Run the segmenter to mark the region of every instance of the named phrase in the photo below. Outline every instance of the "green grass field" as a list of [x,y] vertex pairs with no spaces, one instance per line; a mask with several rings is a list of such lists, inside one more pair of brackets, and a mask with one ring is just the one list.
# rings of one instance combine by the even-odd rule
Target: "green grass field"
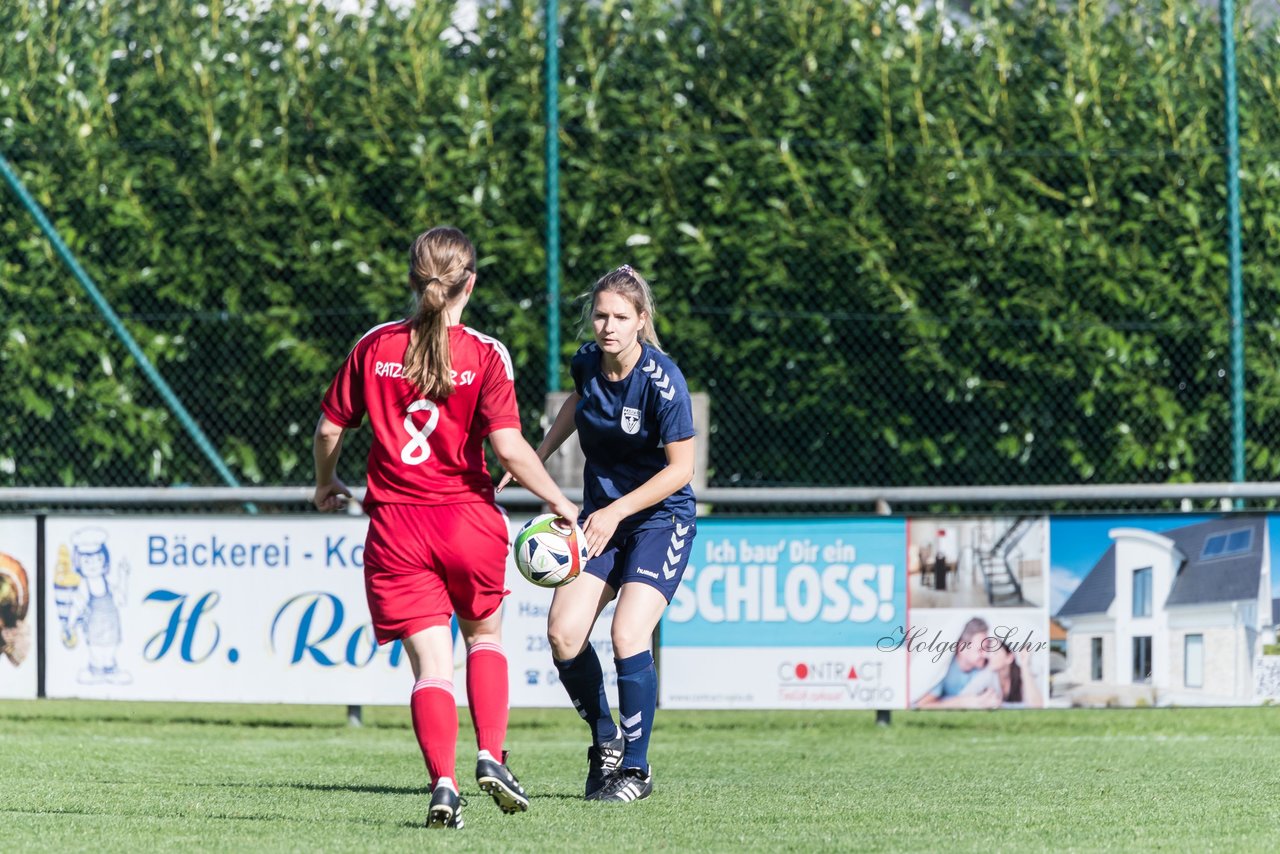
[[656,794],[638,804],[607,806],[581,801],[586,729],[570,710],[516,710],[509,738],[512,766],[534,799],[529,813],[505,817],[476,788],[470,771],[475,749],[464,713],[459,770],[468,804],[461,833],[423,830],[427,801],[425,775],[405,709],[366,708],[364,728],[348,728],[342,708],[42,701],[0,703],[0,851],[143,850],[405,851],[429,847],[495,851],[684,850],[872,851],[1181,850],[1274,850],[1280,837],[1280,709],[894,713],[892,727],[875,727],[872,713],[660,712],[653,751]]

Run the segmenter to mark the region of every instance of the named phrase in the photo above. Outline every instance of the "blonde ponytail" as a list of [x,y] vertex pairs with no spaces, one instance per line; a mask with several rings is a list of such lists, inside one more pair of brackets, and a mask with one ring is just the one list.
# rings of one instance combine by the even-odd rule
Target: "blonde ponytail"
[[411,340],[404,357],[403,376],[429,398],[446,398],[453,392],[451,357],[449,348],[447,307],[461,295],[475,269],[475,250],[469,239],[458,229],[440,225],[416,237],[410,252],[409,284],[415,295],[415,308],[410,320]]

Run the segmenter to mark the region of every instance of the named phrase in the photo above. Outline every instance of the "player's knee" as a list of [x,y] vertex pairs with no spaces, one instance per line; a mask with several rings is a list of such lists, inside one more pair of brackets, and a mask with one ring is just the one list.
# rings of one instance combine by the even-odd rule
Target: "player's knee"
[[651,632],[642,627],[626,625],[615,620],[611,630],[611,639],[613,644],[615,657],[626,658],[640,653],[650,648]]
[[458,615],[459,629],[468,648],[478,643],[491,643],[501,645],[502,641],[501,626],[501,611],[495,609],[486,617],[475,619],[468,619]]
[[585,634],[576,628],[552,621],[548,625],[547,637],[554,659],[561,661],[566,661],[576,657],[585,647],[586,638]]
[[464,631],[463,636],[464,642],[468,649],[478,644],[485,643],[500,646],[502,645],[502,637],[500,629],[498,630],[485,629],[468,632]]

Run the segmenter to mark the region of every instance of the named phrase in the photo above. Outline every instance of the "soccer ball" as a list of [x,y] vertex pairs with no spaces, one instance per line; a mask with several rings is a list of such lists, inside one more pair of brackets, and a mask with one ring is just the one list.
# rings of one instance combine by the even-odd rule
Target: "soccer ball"
[[515,563],[522,575],[535,585],[552,588],[567,584],[576,578],[587,561],[587,553],[584,534],[575,523],[566,529],[566,522],[555,514],[547,513],[534,518],[524,525],[515,538]]

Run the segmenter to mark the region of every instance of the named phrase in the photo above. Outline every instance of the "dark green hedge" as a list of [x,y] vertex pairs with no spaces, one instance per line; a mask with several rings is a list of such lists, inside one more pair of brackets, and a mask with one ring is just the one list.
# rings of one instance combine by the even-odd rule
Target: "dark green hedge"
[[[712,484],[880,484],[1206,480],[1230,478],[1228,325],[1220,46],[1216,25],[1195,2],[940,4],[914,19],[881,2],[606,2],[564,4],[561,106],[563,275],[568,296],[623,261],[649,274],[658,293],[660,333],[694,385],[712,396]],[[544,135],[541,2],[487,4],[474,31],[458,32],[448,2],[342,16],[313,2],[17,1],[0,5],[0,147],[239,477],[249,482],[305,482],[318,398],[341,357],[363,330],[405,309],[405,251],[415,232],[451,221],[472,234],[481,253],[481,289],[467,320],[511,345],[533,440],[545,369]],[[0,343],[0,484],[214,483],[216,478],[9,194],[0,200],[4,335]],[[1279,176],[1276,32],[1253,28],[1246,9],[1240,39],[1250,478],[1272,478],[1280,469],[1272,424],[1280,396],[1274,340]],[[566,322],[565,355],[581,341]]]

